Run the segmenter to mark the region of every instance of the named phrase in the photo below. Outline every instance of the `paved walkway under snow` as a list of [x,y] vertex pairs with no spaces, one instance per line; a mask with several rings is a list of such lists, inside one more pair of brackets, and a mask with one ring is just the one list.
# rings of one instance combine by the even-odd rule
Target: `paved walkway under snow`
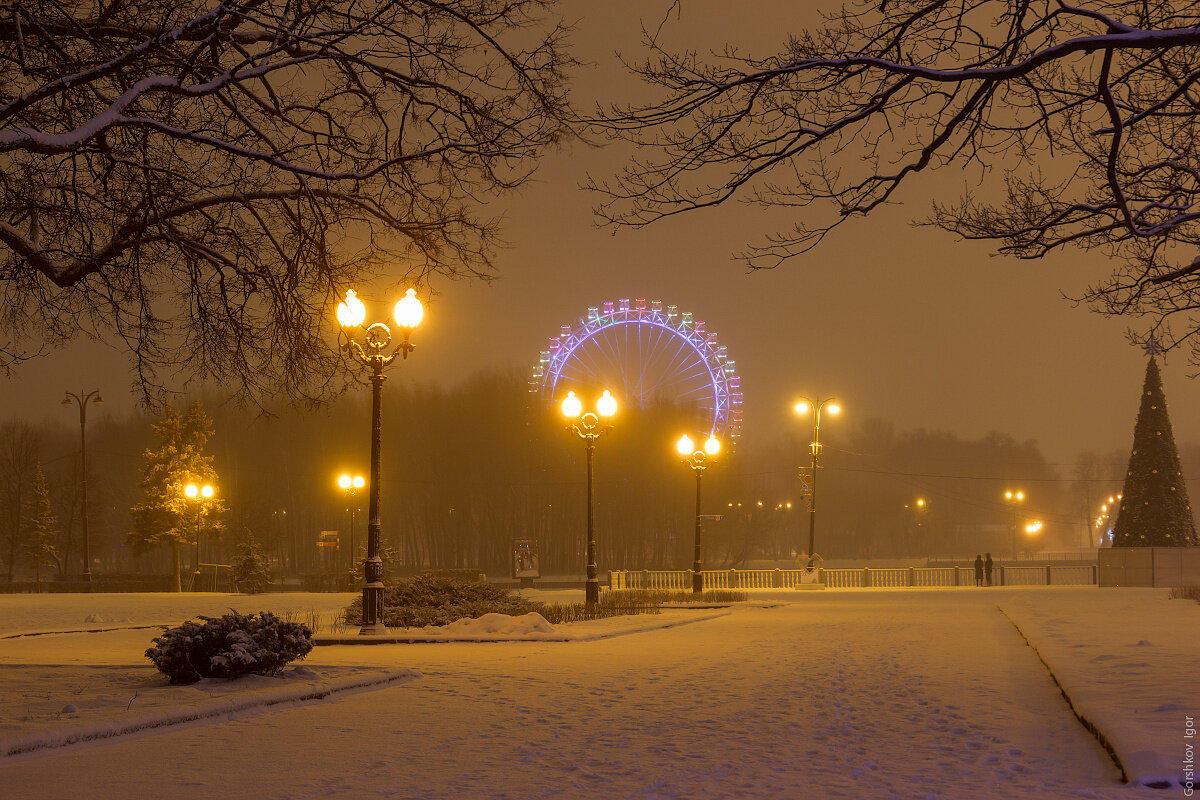
[[379,665],[413,668],[423,677],[403,685],[338,695],[314,703],[256,711],[117,740],[14,757],[0,763],[0,787],[13,798],[279,798],[920,798],[1125,798],[1163,793],[1123,786],[1110,758],[1072,714],[1042,664],[996,605],[1001,592],[806,593],[794,603],[771,608],[739,607],[726,616],[685,626],[591,642],[391,645],[319,647],[308,659],[312,665]]

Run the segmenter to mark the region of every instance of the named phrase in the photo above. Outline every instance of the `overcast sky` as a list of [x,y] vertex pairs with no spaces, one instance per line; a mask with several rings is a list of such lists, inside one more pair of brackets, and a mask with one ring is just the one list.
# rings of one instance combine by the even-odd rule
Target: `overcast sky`
[[[1080,450],[1126,449],[1130,446],[1146,356],[1124,340],[1129,321],[1103,318],[1062,298],[1109,273],[1102,255],[1072,252],[1053,261],[1025,262],[990,256],[987,247],[907,223],[927,212],[932,192],[956,192],[961,176],[950,173],[901,194],[902,203],[842,229],[817,250],[776,270],[746,274],[730,255],[770,229],[760,212],[732,205],[674,219],[642,231],[597,230],[590,210],[597,199],[580,188],[588,172],[601,177],[620,167],[621,151],[577,146],[546,159],[536,182],[495,212],[506,214],[505,236],[512,246],[498,258],[502,279],[491,285],[441,282],[414,339],[418,348],[392,379],[452,384],[482,369],[516,367],[527,371],[550,336],[607,299],[661,299],[706,321],[736,362],[745,394],[745,437],[769,436],[781,426],[804,426],[790,410],[795,394],[838,395],[849,418],[887,417],[899,428],[941,428],[971,439],[995,430],[1038,442],[1051,462],[1069,464]],[[103,389],[108,411],[132,408],[127,366],[120,357],[89,344],[26,366],[5,381],[0,416],[76,418],[58,405],[64,390]],[[640,15],[653,25],[663,0],[574,1],[563,5],[567,18],[579,20],[576,38],[581,57],[595,63],[580,74],[575,100],[586,109],[595,98],[620,101],[630,85],[615,62],[614,50],[635,55]],[[676,40],[707,48],[730,36],[760,54],[782,43],[785,31],[812,21],[800,3],[684,2]],[[1162,371],[1178,443],[1200,441],[1196,412],[1200,383],[1189,378],[1184,354],[1169,356]]]

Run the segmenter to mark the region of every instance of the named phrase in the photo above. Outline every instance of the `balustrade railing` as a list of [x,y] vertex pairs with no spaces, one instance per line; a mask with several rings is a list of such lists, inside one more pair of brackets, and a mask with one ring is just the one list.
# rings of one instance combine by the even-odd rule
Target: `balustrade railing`
[[[855,588],[947,588],[975,586],[973,566],[937,567],[819,569],[817,581],[830,589]],[[1021,564],[997,566],[993,572],[993,586],[1097,585],[1098,571],[1095,565],[1062,566]],[[729,569],[702,571],[705,589],[732,589],[736,590],[793,588],[804,583],[805,569]],[[610,572],[610,586],[615,589],[644,589],[682,591],[691,590],[693,571],[689,570],[614,570]]]

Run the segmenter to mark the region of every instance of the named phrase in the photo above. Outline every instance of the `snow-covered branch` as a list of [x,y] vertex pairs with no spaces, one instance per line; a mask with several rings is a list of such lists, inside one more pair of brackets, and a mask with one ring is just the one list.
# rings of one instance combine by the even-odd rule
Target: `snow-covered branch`
[[[896,198],[918,173],[954,164],[985,186],[957,202],[938,202],[927,221],[969,238],[994,240],[1000,252],[1031,259],[1069,246],[1101,250],[1129,264],[1110,282],[1100,282],[1084,295],[1107,313],[1175,313],[1186,304],[1170,294],[1196,277],[1173,260],[1190,264],[1200,243],[1200,98],[1200,9],[1193,4],[1099,0],[1078,7],[1056,0],[862,0],[828,17],[820,29],[797,32],[783,51],[761,59],[739,55],[735,44],[708,58],[666,45],[667,27],[646,36],[647,59],[630,68],[660,95],[642,106],[611,106],[592,121],[604,133],[639,145],[632,162],[617,175],[591,181],[601,199],[597,211],[611,225],[636,227],[734,200],[805,211],[791,229],[767,233],[740,256],[752,267],[774,267],[817,246],[832,231]],[[1186,327],[1185,337],[1200,331],[1200,322]]]
[[[284,0],[118,0],[92,5],[30,0],[0,8],[0,275],[0,334],[19,339],[63,342],[80,332],[111,333],[127,342],[136,376],[148,393],[181,364],[191,376],[237,381],[251,398],[288,391],[299,397],[328,391],[337,351],[324,340],[328,305],[348,284],[385,274],[396,281],[440,274],[489,276],[496,223],[476,211],[479,201],[523,183],[544,151],[571,134],[573,115],[566,101],[567,29],[550,16],[553,0],[326,0],[315,4]],[[0,368],[23,350],[5,344]]]

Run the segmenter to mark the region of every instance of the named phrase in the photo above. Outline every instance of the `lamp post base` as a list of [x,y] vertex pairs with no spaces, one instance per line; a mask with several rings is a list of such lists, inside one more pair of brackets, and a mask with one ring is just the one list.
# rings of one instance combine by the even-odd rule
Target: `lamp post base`
[[[359,635],[387,635],[387,629],[383,620],[383,610],[384,588],[381,582],[373,582],[364,586],[362,601],[362,620]],[[373,564],[368,561],[368,571]]]
[[704,590],[704,581],[702,572],[698,569],[694,569],[692,577],[692,590],[694,594],[702,594]]
[[597,578],[588,578],[585,584],[585,605],[592,606],[598,605],[599,595],[599,583]]

